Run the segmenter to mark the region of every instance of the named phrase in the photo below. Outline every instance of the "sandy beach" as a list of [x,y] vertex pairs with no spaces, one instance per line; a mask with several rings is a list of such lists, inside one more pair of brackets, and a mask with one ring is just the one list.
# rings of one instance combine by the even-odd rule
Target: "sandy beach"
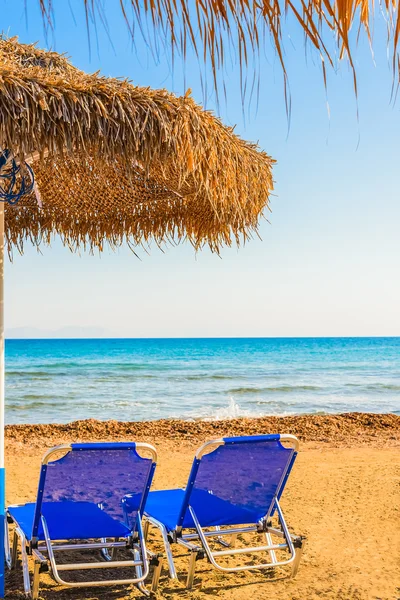
[[[400,495],[399,485],[400,464],[400,416],[353,413],[344,415],[321,416],[277,417],[206,422],[162,421],[123,423],[115,421],[79,421],[66,425],[9,425],[6,430],[7,503],[33,501],[36,493],[40,461],[45,449],[63,442],[113,440],[149,441],[157,447],[159,458],[153,489],[159,489],[185,485],[195,448],[202,442],[219,436],[276,432],[296,434],[301,441],[300,454],[282,500],[289,528],[295,533],[307,536],[307,543],[297,578],[289,581],[282,570],[275,575],[256,572],[225,576],[213,570],[205,560],[199,564],[194,589],[189,593],[184,586],[187,557],[178,558],[177,565],[181,580],[170,582],[164,569],[157,597],[175,600],[181,598],[199,600],[212,596],[235,600],[274,598],[285,600],[326,599],[355,600],[398,600],[400,596]],[[40,595],[45,600],[89,599],[116,600],[141,597],[136,588],[114,588],[71,590],[61,589],[45,574]],[[22,572],[18,570],[7,574],[7,598],[23,598]],[[149,543],[155,548],[160,548],[157,536],[152,534]]]

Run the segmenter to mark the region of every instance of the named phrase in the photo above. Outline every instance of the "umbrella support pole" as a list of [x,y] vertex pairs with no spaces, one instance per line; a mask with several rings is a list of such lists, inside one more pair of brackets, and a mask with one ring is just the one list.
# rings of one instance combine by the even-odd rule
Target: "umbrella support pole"
[[5,400],[4,387],[5,373],[4,350],[4,203],[0,202],[0,207],[0,598],[4,598],[4,585],[5,563],[4,541],[5,529],[5,481],[4,458],[4,437],[5,415]]

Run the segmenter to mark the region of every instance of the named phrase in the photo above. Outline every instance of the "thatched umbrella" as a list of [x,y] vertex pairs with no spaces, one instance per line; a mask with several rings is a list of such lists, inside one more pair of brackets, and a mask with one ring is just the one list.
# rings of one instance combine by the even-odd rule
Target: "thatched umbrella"
[[[254,145],[243,141],[210,113],[203,110],[189,96],[178,98],[164,90],[135,87],[128,81],[87,74],[73,67],[65,57],[27,45],[21,45],[14,39],[0,39],[0,195],[7,204],[0,203],[0,437],[4,430],[4,338],[3,301],[4,235],[9,252],[15,247],[22,252],[26,239],[36,244],[49,243],[53,234],[59,234],[64,243],[72,249],[80,247],[102,250],[107,242],[113,248],[125,242],[135,247],[153,240],[158,243],[188,239],[196,249],[206,244],[215,252],[223,245],[245,239],[255,231],[272,189],[272,159]],[[3,440],[0,438],[0,469],[4,466]]]
[[42,204],[40,208],[34,192],[22,199],[16,208],[6,206],[6,235],[8,244],[22,249],[26,238],[36,243],[48,242],[53,233],[60,234],[65,243],[74,248],[81,245],[102,249],[106,240],[114,247],[126,241],[134,245],[153,239],[157,242],[188,239],[197,249],[206,243],[215,251],[223,244],[230,244],[232,238],[245,238],[256,228],[272,188],[271,158],[255,146],[242,140],[210,113],[198,106],[189,95],[179,98],[163,90],[136,87],[127,81],[86,74],[70,65],[67,59],[57,54],[18,44],[16,39],[0,40],[0,147],[9,149],[20,161],[27,160],[33,168]]
[[[154,0],[147,2],[128,0],[124,2],[115,0],[115,11],[120,10],[126,21],[132,36],[142,33],[147,44],[152,44],[151,28],[164,39],[168,39],[172,53],[179,51],[185,55],[190,44],[198,56],[210,63],[216,85],[216,73],[224,64],[226,58],[236,54],[239,60],[239,67],[245,77],[254,57],[258,55],[264,42],[268,40],[275,51],[282,68],[286,87],[285,43],[294,38],[296,28],[300,28],[305,42],[315,49],[321,60],[324,79],[326,78],[325,64],[336,68],[337,59],[347,59],[354,73],[355,92],[357,66],[353,59],[353,51],[364,35],[372,47],[374,39],[372,34],[374,22],[380,15],[387,30],[387,45],[390,52],[394,78],[400,81],[400,14],[397,0],[378,0],[378,11],[373,0],[193,0]],[[105,20],[102,0],[80,0],[86,14],[86,23]],[[53,12],[57,13],[53,0],[37,0],[43,15],[46,26],[52,26]]]

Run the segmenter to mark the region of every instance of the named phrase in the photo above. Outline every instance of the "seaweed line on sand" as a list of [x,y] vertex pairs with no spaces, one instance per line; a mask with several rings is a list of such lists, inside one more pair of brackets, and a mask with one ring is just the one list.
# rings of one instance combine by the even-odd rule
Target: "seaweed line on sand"
[[238,418],[214,421],[189,421],[166,419],[150,421],[123,422],[114,420],[102,421],[91,419],[75,421],[67,424],[51,424],[7,425],[5,433],[7,441],[21,443],[34,447],[70,441],[137,439],[148,440],[177,440],[196,443],[215,437],[277,433],[287,433],[295,435],[302,441],[319,442],[342,446],[367,445],[379,446],[386,445],[396,445],[400,443],[400,415],[351,412],[342,414],[328,415],[269,416],[257,418]]

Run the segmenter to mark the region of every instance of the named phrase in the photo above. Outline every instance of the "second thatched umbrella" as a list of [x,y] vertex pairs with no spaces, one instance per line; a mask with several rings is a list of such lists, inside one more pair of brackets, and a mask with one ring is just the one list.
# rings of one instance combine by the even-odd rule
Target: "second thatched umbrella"
[[[15,248],[22,251],[27,240],[36,245],[50,242],[53,235],[58,234],[72,250],[80,247],[103,250],[106,244],[116,247],[126,242],[133,247],[151,242],[177,242],[187,239],[198,249],[205,245],[217,252],[223,244],[239,243],[256,230],[263,210],[267,207],[272,186],[272,159],[253,145],[242,140],[210,113],[203,110],[188,95],[180,99],[166,91],[135,87],[128,81],[87,74],[73,67],[66,58],[55,53],[42,51],[31,45],[20,45],[17,39],[0,39],[0,200],[0,238],[0,493],[4,488],[4,324],[3,312],[4,240],[10,253]],[[2,597],[3,572],[0,568],[0,597]]]

